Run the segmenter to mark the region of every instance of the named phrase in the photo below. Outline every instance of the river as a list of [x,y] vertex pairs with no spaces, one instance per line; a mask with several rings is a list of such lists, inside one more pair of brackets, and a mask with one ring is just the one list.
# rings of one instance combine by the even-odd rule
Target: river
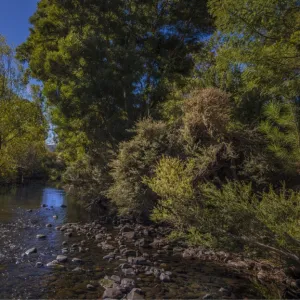
[[[124,278],[119,266],[125,259],[102,259],[109,252],[98,247],[92,234],[76,233],[70,236],[56,228],[66,223],[90,224],[91,220],[90,215],[70,196],[62,190],[54,187],[42,184],[29,185],[0,190],[0,299],[7,299],[100,299],[105,289],[97,283],[106,276],[117,275]],[[161,298],[159,299],[202,298],[210,299],[214,294],[221,298],[258,298],[259,294],[248,280],[227,270],[212,264],[194,261],[184,260],[180,257],[165,253],[158,254],[155,249],[145,249],[150,262],[171,272],[171,281],[163,282],[157,277],[146,275],[142,272],[130,277],[134,279],[137,287],[141,289],[146,299]],[[62,251],[63,247],[67,251],[68,261],[63,264],[64,268],[50,268],[45,265],[54,260]],[[119,229],[112,228],[107,231],[112,237],[116,236]],[[81,259],[82,263],[79,268],[71,259],[75,257]],[[23,254],[30,248],[36,248],[37,252],[30,255]],[[231,291],[229,296],[220,293],[220,289]],[[45,235],[44,239],[37,239],[38,234]],[[78,248],[77,244],[85,246]],[[45,226],[51,223],[51,227]]]

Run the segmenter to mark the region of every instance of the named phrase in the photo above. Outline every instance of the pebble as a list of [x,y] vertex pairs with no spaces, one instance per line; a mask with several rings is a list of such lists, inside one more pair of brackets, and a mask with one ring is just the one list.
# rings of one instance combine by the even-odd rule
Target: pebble
[[57,261],[60,262],[64,263],[65,262],[68,260],[68,257],[64,255],[58,255],[56,258]]
[[120,277],[116,275],[112,275],[111,277],[111,281],[112,280],[117,283],[120,283],[121,282],[121,278]]
[[135,275],[135,272],[133,268],[128,268],[126,269],[122,269],[122,272],[126,275]]
[[129,294],[127,295],[126,299],[129,300],[140,300],[145,299],[144,296],[144,294],[142,290],[138,288],[133,288]]
[[92,290],[96,288],[92,285],[90,284],[87,284],[87,288],[88,290]]
[[160,280],[164,282],[169,282],[170,280],[170,279],[169,275],[165,274],[166,273],[161,273],[160,276]]
[[46,237],[47,236],[43,234],[40,234],[36,235],[36,238],[39,239],[45,239]]
[[122,297],[123,295],[122,291],[119,288],[115,287],[113,288],[107,288],[104,292],[102,296],[103,299],[108,299],[106,298],[113,299],[117,299]]
[[57,260],[53,260],[53,261],[48,263],[48,264],[45,265],[49,268],[61,269],[65,267],[64,266],[60,264],[59,263]]
[[74,263],[82,264],[83,262],[83,260],[79,258],[73,258],[72,261]]
[[43,264],[42,262],[37,262],[35,265],[35,267],[40,268],[44,265]]
[[26,255],[30,255],[34,253],[37,253],[37,249],[35,248],[30,248],[32,249],[28,249],[25,253]]

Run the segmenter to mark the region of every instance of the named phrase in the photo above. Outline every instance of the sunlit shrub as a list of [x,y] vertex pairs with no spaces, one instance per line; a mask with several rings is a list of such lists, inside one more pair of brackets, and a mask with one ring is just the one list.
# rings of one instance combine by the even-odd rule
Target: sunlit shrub
[[212,137],[217,138],[225,133],[230,120],[231,110],[229,96],[224,92],[218,89],[212,88],[206,88],[208,89],[197,90],[193,91],[186,101],[184,103],[184,114],[183,118],[184,128],[184,136],[189,140],[195,142]]
[[150,119],[146,119],[137,123],[134,131],[135,135],[131,140],[121,143],[119,148],[119,152],[117,156],[111,163],[111,175],[114,181],[108,192],[108,197],[118,206],[120,214],[133,213],[139,215],[148,215],[154,206],[155,201],[155,197],[151,190],[142,182],[143,176],[152,174],[153,169],[161,156],[171,152],[174,146],[168,125],[163,122],[157,122]]

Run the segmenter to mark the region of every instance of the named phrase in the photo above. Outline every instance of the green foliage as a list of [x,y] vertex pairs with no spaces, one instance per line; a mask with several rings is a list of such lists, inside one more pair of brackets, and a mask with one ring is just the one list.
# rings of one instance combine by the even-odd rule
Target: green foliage
[[296,98],[299,94],[299,27],[300,17],[299,4],[297,0],[272,0],[268,1],[262,0],[243,0],[239,1],[231,0],[209,0],[210,11],[215,18],[216,25],[222,37],[222,45],[218,48],[217,64],[229,69],[240,67],[241,72],[242,86],[244,91],[250,91],[259,90],[261,94],[279,97]]
[[21,77],[21,71],[18,66],[18,63],[14,60],[13,49],[7,45],[3,37],[0,35],[0,183],[22,180],[27,177],[39,176],[44,175],[44,159],[46,154],[45,143],[47,127],[45,121],[41,108],[37,103],[31,102],[22,98],[24,86]]
[[38,3],[38,9],[31,18],[32,30],[26,42],[19,46],[17,53],[20,60],[29,63],[31,76],[43,81],[45,94],[50,104],[55,106],[69,123],[81,121],[80,130],[94,143],[108,143],[115,144],[126,136],[126,129],[130,128],[140,117],[151,115],[158,103],[163,102],[175,83],[179,86],[184,86],[194,67],[192,54],[200,51],[202,44],[198,36],[211,30],[212,23],[206,7],[207,1],[175,0],[146,1],[142,2],[135,0],[128,1],[118,0],[100,2],[95,0],[84,2],[77,0],[68,1],[52,0],[43,0]]
[[299,255],[299,241],[300,194],[286,189],[284,185],[278,192],[272,188],[260,194],[255,193],[252,185],[242,182],[228,182],[219,187],[211,183],[201,183],[195,185],[189,162],[185,164],[177,158],[162,158],[156,167],[154,176],[143,181],[160,197],[152,214],[153,221],[166,222],[172,225],[176,230],[172,237],[180,237],[184,235],[191,244],[217,245],[221,247],[228,247],[231,242],[240,243],[254,247],[274,247],[273,251],[278,252],[287,249]]
[[299,173],[300,159],[300,147],[299,116],[298,108],[292,102],[280,102],[271,102],[265,105],[263,115],[266,118],[260,124],[260,129],[269,141],[268,146],[269,151],[274,154],[277,164],[280,164],[281,169],[291,174],[295,174]]
[[148,215],[152,208],[155,202],[155,198],[153,194],[142,181],[143,177],[152,173],[152,170],[159,158],[166,153],[171,153],[172,149],[177,145],[173,142],[169,132],[168,125],[163,122],[157,122],[150,119],[146,119],[137,123],[134,130],[135,136],[129,141],[121,143],[117,157],[111,163],[111,175],[114,181],[107,194],[117,206],[119,209],[120,213],[134,213],[138,215]]
[[179,228],[185,224],[184,220],[192,217],[195,213],[194,209],[197,207],[194,204],[195,191],[192,184],[193,178],[191,170],[183,165],[178,158],[163,157],[159,162],[155,170],[155,177],[144,180],[151,189],[153,191],[163,199],[156,207],[153,212],[152,218],[156,221],[165,221]]
[[38,174],[41,170],[43,158],[46,154],[45,143],[46,134],[44,120],[41,112],[38,106],[26,100],[0,100],[0,165],[1,169],[0,174],[0,179],[6,181],[11,181],[19,177],[30,177],[34,174]]

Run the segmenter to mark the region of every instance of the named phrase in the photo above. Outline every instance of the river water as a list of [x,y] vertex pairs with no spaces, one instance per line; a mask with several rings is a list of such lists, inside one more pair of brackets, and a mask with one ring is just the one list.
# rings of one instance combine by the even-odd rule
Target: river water
[[[55,228],[69,222],[77,222],[81,224],[91,222],[90,215],[77,203],[75,199],[67,195],[63,190],[42,184],[31,184],[31,185],[2,189],[0,191],[0,299],[100,299],[104,290],[97,282],[105,276],[118,275],[122,276],[118,267],[121,263],[117,260],[109,262],[103,258],[108,252],[98,248],[92,237],[87,237],[79,234],[69,237]],[[171,282],[163,282],[152,276],[145,276],[141,274],[134,276],[138,287],[144,291],[146,299],[181,299],[202,298],[209,295],[218,295],[220,288],[228,288],[234,292],[228,298],[258,298],[259,294],[248,280],[227,270],[210,263],[184,260],[180,257],[169,255],[156,255],[154,259],[172,273]],[[86,251],[71,251],[67,256],[71,259],[66,263],[64,269],[52,269],[44,266],[62,253],[63,243],[69,245],[81,242],[86,239]],[[82,272],[74,272],[77,266],[70,260],[75,257],[83,259]],[[23,255],[27,250],[34,247],[38,252],[31,255]],[[36,239],[37,234],[46,234],[46,239]],[[147,250],[151,258],[156,250]],[[91,283],[94,287],[90,291],[86,286]],[[42,267],[36,267],[37,261],[45,265]],[[45,226],[50,223],[52,227]],[[43,203],[48,207],[42,207]],[[114,235],[114,229],[110,230]]]

